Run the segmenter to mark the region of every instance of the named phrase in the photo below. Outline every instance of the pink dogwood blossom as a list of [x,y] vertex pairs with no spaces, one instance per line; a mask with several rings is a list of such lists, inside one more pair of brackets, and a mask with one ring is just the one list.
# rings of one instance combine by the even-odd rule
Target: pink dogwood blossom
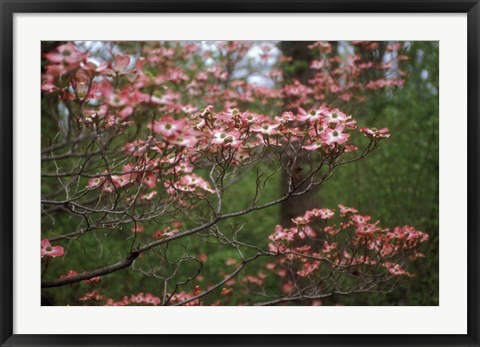
[[61,246],[52,246],[49,240],[45,239],[41,241],[41,258],[53,258],[61,256],[65,255],[64,254],[64,248]]

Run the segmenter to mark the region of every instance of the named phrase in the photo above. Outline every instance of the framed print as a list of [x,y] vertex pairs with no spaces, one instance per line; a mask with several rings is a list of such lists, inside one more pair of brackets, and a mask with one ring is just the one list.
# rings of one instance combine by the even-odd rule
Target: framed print
[[288,2],[146,1],[23,2],[2,1],[1,234],[1,345],[301,345],[446,345],[479,346],[478,172],[479,1],[389,3],[385,1]]

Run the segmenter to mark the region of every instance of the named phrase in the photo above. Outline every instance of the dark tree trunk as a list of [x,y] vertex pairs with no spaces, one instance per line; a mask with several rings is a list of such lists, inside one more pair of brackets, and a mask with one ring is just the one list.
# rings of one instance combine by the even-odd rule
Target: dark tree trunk
[[[314,42],[298,41],[285,41],[280,43],[280,48],[285,56],[291,57],[293,60],[285,65],[289,68],[283,67],[284,79],[287,84],[296,79],[303,84],[308,85],[308,80],[313,77],[314,71],[310,68],[310,64],[313,59],[312,51],[307,47]],[[306,210],[318,207],[318,191],[315,189],[308,193],[297,197],[292,197],[281,204],[281,214],[280,218],[282,226],[287,227],[292,225],[292,218],[299,216],[304,214]],[[281,185],[282,195],[287,192],[290,179],[288,173],[282,172]],[[300,181],[304,176],[302,171],[301,162],[306,159],[300,155],[299,165],[294,172],[294,181]],[[284,165],[287,165],[290,159],[287,153],[284,159]],[[306,184],[298,186],[299,191],[305,188]],[[289,111],[297,112],[297,110],[291,110]]]

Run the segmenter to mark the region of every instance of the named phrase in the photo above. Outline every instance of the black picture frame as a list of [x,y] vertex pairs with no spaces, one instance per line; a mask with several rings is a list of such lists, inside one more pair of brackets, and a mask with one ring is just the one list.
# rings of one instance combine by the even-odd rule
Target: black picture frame
[[[1,20],[1,84],[0,101],[2,112],[0,119],[1,156],[0,161],[0,219],[1,223],[0,242],[1,273],[0,284],[0,346],[59,346],[63,345],[90,346],[122,345],[143,346],[188,346],[203,345],[258,346],[277,345],[281,346],[324,345],[360,346],[365,345],[425,346],[429,345],[462,346],[479,346],[479,280],[480,276],[479,255],[479,150],[480,146],[479,109],[479,91],[480,79],[479,60],[480,4],[478,0],[406,0],[400,1],[372,0],[364,1],[342,0],[233,0],[229,1],[213,0],[122,0],[118,1],[108,0],[97,1],[89,0],[78,1],[38,0],[0,0]],[[13,18],[15,13],[81,13],[87,13],[150,13],[155,12],[170,13],[179,12],[202,13],[252,12],[263,13],[310,13],[314,12],[335,13],[468,13],[468,19],[468,212],[468,333],[464,335],[25,335],[13,334],[13,202],[14,162],[13,133]]]

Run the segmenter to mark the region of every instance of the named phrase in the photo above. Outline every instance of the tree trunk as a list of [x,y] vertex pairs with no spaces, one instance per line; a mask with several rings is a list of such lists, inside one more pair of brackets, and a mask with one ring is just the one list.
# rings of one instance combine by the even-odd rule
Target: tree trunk
[[[312,51],[307,47],[314,42],[298,41],[282,41],[280,47],[284,56],[292,57],[292,61],[286,64],[283,70],[285,83],[289,83],[296,80],[307,86],[308,80],[313,77],[314,71],[309,67],[313,57]],[[316,188],[308,193],[297,197],[292,197],[280,204],[280,218],[282,226],[287,227],[292,226],[292,218],[302,215],[308,210],[313,208],[318,207],[318,192]],[[282,172],[281,185],[282,195],[287,192],[290,179],[289,175],[284,172]],[[301,163],[306,158],[300,154],[299,166],[295,171],[295,181],[300,181],[304,176]],[[291,158],[286,154],[283,165],[286,165]],[[308,183],[297,187],[301,191]],[[289,110],[296,113],[299,110]]]

